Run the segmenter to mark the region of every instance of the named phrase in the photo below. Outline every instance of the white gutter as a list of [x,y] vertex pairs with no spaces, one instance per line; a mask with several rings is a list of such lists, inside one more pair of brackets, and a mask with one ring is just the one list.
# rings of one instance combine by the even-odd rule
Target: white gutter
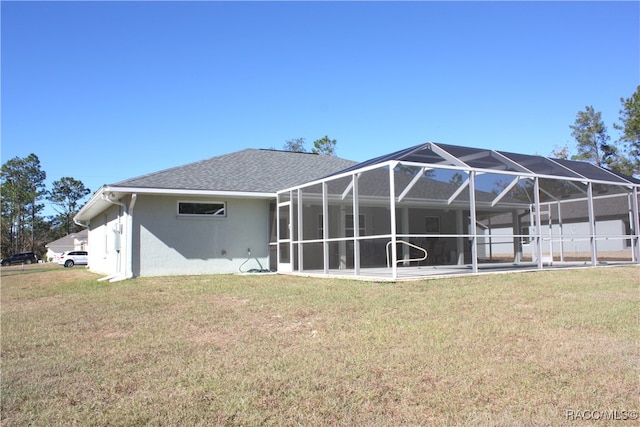
[[78,219],[82,212],[88,208],[96,203],[96,201],[104,199],[104,191],[105,187],[103,186],[95,192],[93,196],[86,202],[76,214],[73,219],[75,224],[88,228],[90,224],[89,221],[84,222]]
[[114,193],[110,192],[107,192],[109,193],[102,193],[101,198],[102,196],[102,200],[104,200],[116,205],[126,208],[126,205],[122,202],[117,201],[111,198],[110,195]]
[[75,224],[80,226],[83,227],[87,228],[89,227],[89,223],[83,223],[82,221],[78,220],[74,217],[74,219],[73,219]]
[[74,217],[74,222],[79,225],[87,227],[90,225],[90,219],[83,223],[83,221],[77,218],[82,217],[84,213],[93,207],[97,203],[104,200],[104,194],[107,187],[103,186],[95,192],[88,202],[85,203]]

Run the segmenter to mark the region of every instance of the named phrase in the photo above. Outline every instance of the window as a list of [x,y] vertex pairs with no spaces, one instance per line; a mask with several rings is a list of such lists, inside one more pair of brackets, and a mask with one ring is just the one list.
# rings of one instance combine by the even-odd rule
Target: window
[[323,234],[324,227],[323,222],[323,214],[318,214],[318,220],[317,224],[318,232],[318,238],[321,239],[324,237]]
[[[631,224],[629,220],[625,220],[624,222],[625,228],[625,235],[629,236],[634,234],[631,228]],[[625,239],[625,246],[626,248],[630,248],[631,246],[631,239]]]
[[206,203],[200,202],[178,202],[178,214],[181,215],[206,216],[217,217],[226,217],[226,204],[223,202],[210,202]]
[[[345,231],[346,237],[354,237],[354,216],[351,214],[347,214],[345,218]],[[363,236],[366,234],[365,219],[365,215],[361,214],[359,216],[359,236]]]
[[429,216],[425,217],[425,229],[427,234],[439,234],[440,232],[440,218],[438,217]]
[[[354,237],[354,218],[353,214],[345,214],[345,237]],[[366,219],[364,214],[359,214],[359,236],[364,236],[366,233],[366,228],[365,223]],[[318,238],[323,238],[323,215],[318,213]]]

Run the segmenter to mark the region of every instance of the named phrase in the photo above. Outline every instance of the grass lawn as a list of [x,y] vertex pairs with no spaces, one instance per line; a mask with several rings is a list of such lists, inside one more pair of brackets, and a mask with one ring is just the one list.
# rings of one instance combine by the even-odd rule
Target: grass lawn
[[597,425],[635,425],[639,406],[640,314],[640,267],[602,268],[460,277],[393,284],[273,275],[235,275],[141,278],[115,283],[96,282],[97,276],[85,269],[35,266],[2,268],[1,287],[1,409],[2,425],[94,425],[347,425],[388,426],[407,425],[591,425],[597,416]]

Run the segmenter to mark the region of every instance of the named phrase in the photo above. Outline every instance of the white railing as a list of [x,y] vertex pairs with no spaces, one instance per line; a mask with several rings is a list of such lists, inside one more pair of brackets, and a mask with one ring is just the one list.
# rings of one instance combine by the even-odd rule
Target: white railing
[[[419,261],[427,260],[428,254],[427,250],[419,246],[406,241],[401,240],[397,240],[396,243],[403,244],[421,251],[424,253],[424,256],[420,258],[413,258],[396,260],[397,264],[406,262]],[[391,264],[390,260],[389,247],[394,242],[389,241],[386,246],[387,267],[390,268]]]

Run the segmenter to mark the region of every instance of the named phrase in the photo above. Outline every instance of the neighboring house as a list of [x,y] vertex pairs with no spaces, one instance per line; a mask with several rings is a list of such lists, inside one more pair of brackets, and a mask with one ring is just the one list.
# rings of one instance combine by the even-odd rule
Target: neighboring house
[[353,165],[355,162],[331,156],[273,150],[247,149],[232,153],[134,178],[100,188],[74,218],[77,223],[87,227],[89,235],[89,265],[91,270],[106,275],[113,280],[139,276],[204,274],[276,269],[275,200],[277,190],[321,178]]
[[[540,211],[541,217],[542,251],[545,259],[562,261],[569,259],[584,258],[590,256],[590,239],[586,238],[590,233],[587,201],[582,200],[548,203],[542,203]],[[594,231],[598,236],[597,247],[602,259],[626,252],[632,247],[631,237],[633,228],[632,220],[633,216],[629,214],[630,208],[630,201],[626,194],[620,194],[594,201]],[[505,214],[493,216],[478,222],[478,234],[483,236],[480,246],[480,254],[487,259],[507,259],[513,255],[515,246],[519,243],[525,256],[536,259],[535,246],[532,239],[536,232],[535,221],[527,211],[519,220],[521,237],[517,243],[510,237],[513,233],[510,215]]]
[[77,250],[87,250],[88,244],[88,229],[84,229],[76,233],[71,233],[57,240],[45,245],[47,249],[45,256],[45,261],[48,262],[52,261],[55,262],[63,252]]

